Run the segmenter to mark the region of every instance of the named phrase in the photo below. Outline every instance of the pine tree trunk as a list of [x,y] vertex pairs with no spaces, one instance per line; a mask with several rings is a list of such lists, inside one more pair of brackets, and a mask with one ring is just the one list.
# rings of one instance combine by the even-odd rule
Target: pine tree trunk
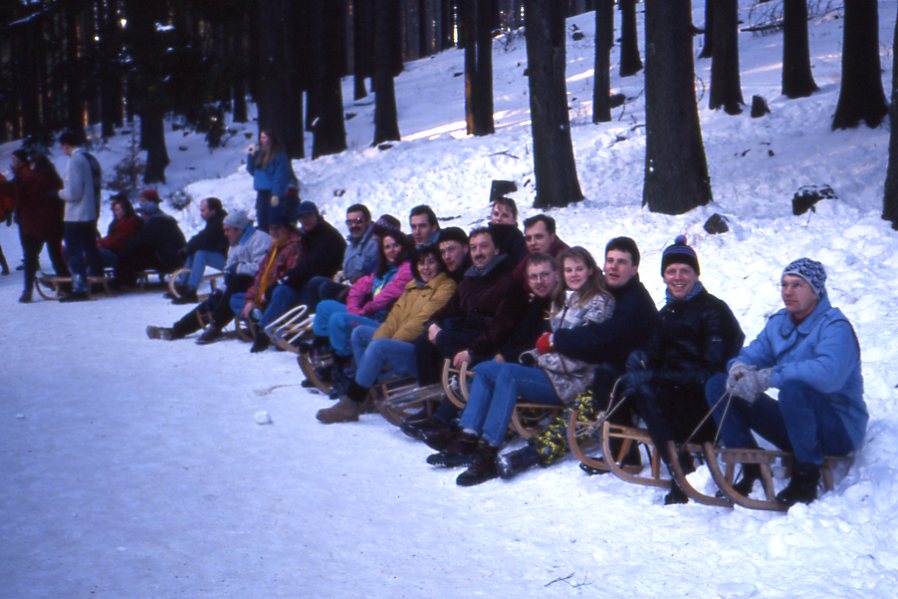
[[783,7],[783,56],[782,93],[789,98],[796,98],[809,96],[818,89],[812,74],[810,56],[808,30],[808,15],[807,0],[784,0]]
[[166,183],[165,170],[170,162],[165,143],[164,126],[164,113],[155,106],[141,111],[141,147],[147,151],[146,165],[143,180],[144,184],[159,183]]
[[69,4],[64,7],[65,17],[66,55],[65,60],[65,118],[66,127],[76,131],[82,130],[84,125],[82,112],[83,108],[83,93],[82,89],[83,75],[83,66],[79,57],[82,51],[80,47],[78,16],[78,6]]
[[290,14],[289,0],[260,0],[258,6],[259,29],[258,42],[258,91],[256,97],[259,113],[259,128],[272,131],[284,145],[290,158],[304,157],[301,92],[297,87],[294,64],[296,53],[292,41],[301,36],[295,36],[291,26],[292,20],[283,16]]
[[705,5],[705,14],[704,25],[705,31],[702,49],[698,58],[712,58],[714,49],[714,21],[715,5],[718,0],[706,0]]
[[743,100],[739,68],[738,37],[738,0],[714,0],[716,4],[713,26],[715,43],[712,59],[709,109],[715,109],[723,107],[726,113],[733,115],[742,113]]
[[582,199],[583,195],[578,181],[571,139],[565,77],[566,61],[564,7],[561,3],[538,0],[525,0],[525,30],[528,64],[530,101],[536,195],[534,203],[535,208],[562,207]]
[[[882,218],[892,223],[892,228],[898,231],[898,61],[893,61],[892,83],[890,113],[891,126],[890,130],[887,173],[884,186],[883,209]],[[898,19],[896,24],[893,36],[893,48],[898,47]]]
[[613,0],[597,0],[598,5],[595,10],[596,41],[595,46],[595,71],[593,95],[593,123],[606,122],[611,121],[610,92],[610,54],[613,43]]
[[620,73],[622,77],[630,76],[639,72],[643,67],[639,52],[636,17],[636,0],[620,0],[619,4],[621,16],[621,29],[620,50],[621,54]]
[[690,0],[646,0],[646,91],[646,154],[643,197],[643,205],[647,205],[651,211],[669,214],[681,214],[712,201],[712,195],[697,109],[694,82]]
[[493,0],[462,0],[462,12],[465,66],[465,105],[467,133],[473,135],[488,135],[494,133],[492,81],[492,43],[489,24]]
[[396,12],[390,5],[398,0],[375,0],[375,60],[374,69],[375,105],[375,128],[373,144],[376,145],[385,141],[400,139],[393,75],[393,66],[392,47],[393,41],[399,34],[399,24],[394,18]]
[[842,78],[839,98],[831,129],[851,128],[857,127],[862,120],[870,127],[878,126],[888,111],[881,80],[881,72],[878,37],[878,12],[876,0],[853,0],[845,2],[844,23],[844,35],[842,61]]
[[371,60],[375,54],[374,38],[376,34],[374,27],[374,12],[372,8],[374,0],[355,0],[353,4],[353,56],[354,78],[354,100],[360,100],[368,95],[365,83],[365,78],[373,76],[375,70]]
[[315,33],[316,44],[314,65],[316,97],[317,120],[313,128],[313,137],[312,158],[341,152],[346,149],[346,136],[343,115],[342,89],[341,76],[343,70],[342,55],[343,8],[342,3],[331,0],[313,0],[315,17],[312,21]]

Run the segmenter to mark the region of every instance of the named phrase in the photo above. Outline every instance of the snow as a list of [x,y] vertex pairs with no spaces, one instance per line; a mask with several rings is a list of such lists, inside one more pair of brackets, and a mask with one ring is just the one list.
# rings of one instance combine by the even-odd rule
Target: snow
[[[302,388],[293,356],[272,350],[255,356],[236,340],[200,347],[188,340],[165,342],[146,339],[146,324],[168,325],[185,312],[149,291],[78,304],[17,303],[21,274],[0,278],[0,295],[8,311],[0,326],[6,360],[0,379],[0,576],[4,597],[572,597],[892,597],[898,580],[898,515],[895,312],[898,251],[895,232],[880,217],[889,127],[832,132],[829,125],[838,95],[842,22],[834,12],[811,20],[811,46],[818,93],[797,101],[779,96],[781,34],[740,36],[743,94],[765,96],[773,112],[760,120],[708,111],[705,92],[699,110],[716,202],[674,218],[640,208],[644,157],[643,77],[612,78],[613,89],[629,97],[609,124],[591,125],[593,15],[570,19],[587,36],[568,45],[568,75],[573,138],[584,202],[551,212],[564,239],[600,254],[607,238],[625,233],[636,239],[643,251],[642,278],[658,302],[664,297],[658,269],[661,250],[683,232],[698,251],[705,286],[731,305],[750,339],[780,304],[776,284],[783,265],[802,255],[825,263],[831,300],[851,318],[860,339],[870,422],[865,446],[832,492],[783,514],[688,505],[663,508],[661,490],[583,474],[573,457],[554,467],[470,488],[455,486],[456,473],[427,466],[429,450],[373,414],[354,424],[322,426],[313,415],[330,401]],[[350,79],[345,82],[349,150],[338,156],[293,162],[303,190],[341,230],[345,207],[359,201],[404,219],[413,204],[429,202],[448,223],[468,228],[485,220],[491,179],[514,179],[522,218],[534,213],[532,163],[523,37],[517,33],[495,43],[496,135],[464,137],[461,52],[451,51],[412,63],[395,82],[403,140],[387,150],[372,148],[372,98],[353,105]],[[209,152],[199,134],[171,130],[166,137],[172,161],[162,196],[183,188],[195,199],[214,194],[228,207],[252,208],[255,194],[241,161],[255,127],[237,124],[225,148]],[[791,216],[791,197],[803,184],[830,184],[839,197],[800,217]],[[880,1],[882,64],[886,89],[890,86],[895,0]],[[126,155],[131,136],[122,133],[96,152],[107,173]],[[0,243],[12,265],[21,257],[14,228],[1,227]],[[730,233],[709,236],[701,226],[716,211],[730,219]],[[199,228],[195,202],[177,216],[188,233]],[[710,79],[708,60],[697,62],[700,95]],[[15,144],[0,145],[0,164],[6,165]],[[700,469],[693,482],[710,486],[707,473]],[[703,20],[703,2],[694,3],[695,22]]]

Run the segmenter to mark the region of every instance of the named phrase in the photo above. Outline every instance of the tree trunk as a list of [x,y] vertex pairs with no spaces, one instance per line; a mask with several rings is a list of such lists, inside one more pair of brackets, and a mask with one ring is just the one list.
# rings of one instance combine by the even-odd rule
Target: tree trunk
[[808,15],[807,0],[784,0],[783,9],[783,54],[782,93],[789,98],[809,97],[818,88],[813,78],[811,67],[808,34]]
[[314,35],[316,41],[314,67],[314,85],[316,100],[317,119],[313,127],[313,137],[312,158],[341,152],[346,149],[346,136],[343,115],[343,109],[341,76],[343,69],[342,59],[343,4],[332,0],[313,0],[314,10],[312,24]]
[[374,40],[377,33],[374,27],[374,12],[372,8],[373,0],[355,0],[353,4],[353,37],[354,99],[358,100],[367,96],[367,90],[365,84],[365,79],[374,75],[373,58],[376,52]]
[[690,20],[690,0],[646,0],[645,34],[646,38],[646,154],[643,197],[643,205],[647,205],[651,211],[669,214],[680,214],[712,201],[712,194],[696,105],[692,34]]
[[595,46],[595,71],[593,95],[593,123],[606,122],[611,121],[610,92],[610,54],[613,43],[613,0],[597,0],[598,4],[595,10],[596,41]]
[[392,49],[393,41],[399,34],[399,24],[394,18],[396,12],[390,5],[399,0],[375,0],[375,63],[374,67],[375,89],[375,128],[373,145],[390,140],[399,140],[400,136],[394,86]]
[[[621,29],[620,50],[621,54],[620,73],[622,77],[634,75],[643,68],[638,46],[636,15],[636,0],[620,0],[619,4],[621,16]],[[602,0],[597,0],[601,5]]]
[[271,130],[283,143],[290,158],[301,158],[304,154],[301,112],[301,93],[295,87],[294,61],[293,34],[290,20],[283,15],[290,14],[286,4],[290,0],[260,0],[258,5],[259,13],[259,34],[258,94],[256,98],[259,112],[259,128]]
[[65,126],[76,131],[82,131],[84,126],[83,113],[83,99],[82,82],[84,78],[83,67],[80,56],[83,51],[80,40],[78,6],[74,4],[68,3],[64,5],[65,23],[66,51],[64,72],[65,76]]
[[705,31],[702,49],[698,58],[712,58],[714,49],[714,26],[715,16],[714,18],[716,0],[706,0],[705,5],[705,12],[704,27]]
[[[889,157],[884,189],[883,208],[882,218],[892,223],[892,228],[898,230],[898,61],[893,61],[890,115],[891,124],[889,142]],[[896,24],[893,36],[893,48],[898,47],[898,19]]]
[[465,106],[467,133],[478,136],[494,134],[492,79],[492,44],[490,26],[493,4],[493,0],[463,0],[462,5],[463,36],[465,56]]
[[142,110],[141,115],[141,147],[147,151],[146,165],[143,180],[144,184],[159,183],[166,183],[165,170],[170,162],[165,143],[164,124],[164,112],[155,106]]
[[101,107],[102,136],[107,139],[115,134],[115,127],[123,125],[122,88],[120,74],[114,65],[115,55],[120,50],[121,38],[118,27],[117,3],[112,0],[97,3],[100,12],[98,16],[100,32],[99,64]]
[[842,78],[839,98],[831,129],[852,128],[858,126],[862,119],[870,127],[877,127],[888,112],[881,80],[881,72],[878,37],[878,9],[876,0],[853,0],[845,2],[844,15],[844,35],[842,59]]
[[571,138],[565,79],[565,35],[564,6],[559,2],[545,2],[541,0],[525,0],[525,31],[528,63],[531,118],[536,193],[534,207],[543,209],[549,207],[562,207],[582,199],[583,195],[578,182]]
[[738,36],[738,0],[713,0],[716,5],[713,24],[715,44],[712,59],[709,109],[715,109],[723,107],[726,113],[733,115],[741,113],[743,103],[739,67]]

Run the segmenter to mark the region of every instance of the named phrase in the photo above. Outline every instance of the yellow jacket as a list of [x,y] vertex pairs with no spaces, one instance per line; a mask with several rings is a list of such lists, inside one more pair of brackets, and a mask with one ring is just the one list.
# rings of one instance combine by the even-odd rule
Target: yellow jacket
[[456,283],[445,273],[441,273],[428,283],[423,285],[414,279],[405,286],[405,291],[396,302],[390,311],[386,319],[374,334],[374,339],[387,338],[402,341],[413,342],[423,331],[423,326],[433,313],[447,303],[455,291]]

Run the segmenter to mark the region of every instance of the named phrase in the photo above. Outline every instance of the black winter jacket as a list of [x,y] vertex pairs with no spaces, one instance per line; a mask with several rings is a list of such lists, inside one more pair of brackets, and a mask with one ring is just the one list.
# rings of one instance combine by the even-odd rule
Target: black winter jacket
[[188,256],[193,255],[196,251],[201,250],[220,253],[227,256],[229,248],[229,244],[223,230],[223,223],[226,213],[219,211],[214,217],[207,221],[203,229],[189,240],[186,245],[185,251]]
[[331,225],[320,216],[317,225],[310,231],[302,233],[300,241],[301,249],[301,258],[298,266],[287,272],[284,278],[284,283],[300,291],[309,279],[315,276],[333,277],[341,268],[346,247],[346,242],[342,235]]
[[659,315],[651,296],[639,280],[638,273],[623,287],[609,290],[615,298],[615,307],[611,317],[600,323],[592,323],[578,327],[556,331],[553,336],[553,344],[556,351],[572,358],[592,363],[607,363],[622,371],[627,357],[633,350],[645,348],[659,323]]

